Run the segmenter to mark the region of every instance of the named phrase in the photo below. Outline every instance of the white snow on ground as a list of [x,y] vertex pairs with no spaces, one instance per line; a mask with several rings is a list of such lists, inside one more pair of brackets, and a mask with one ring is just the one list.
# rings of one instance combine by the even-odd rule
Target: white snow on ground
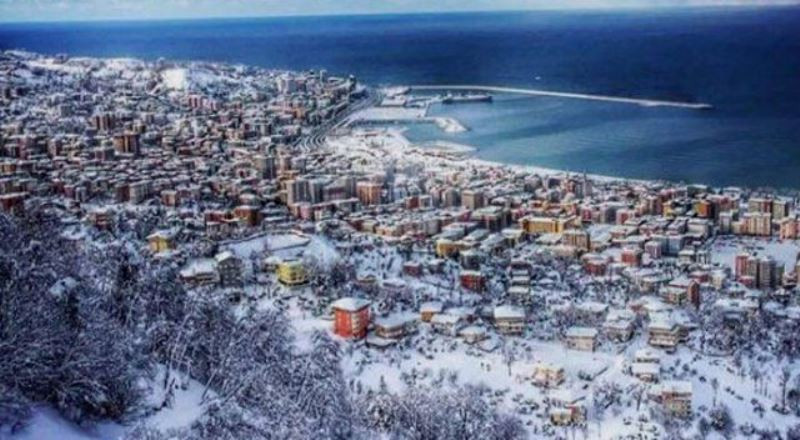
[[169,69],[162,72],[162,78],[167,87],[174,90],[184,90],[188,88],[187,69],[181,68],[177,68],[173,69]]
[[798,254],[800,254],[800,242],[788,240],[780,241],[776,239],[771,239],[755,237],[719,237],[712,246],[711,258],[713,263],[720,263],[734,269],[736,255],[741,252],[747,252],[754,253],[761,256],[771,256],[779,265],[783,265],[787,272],[791,271],[797,262]]
[[266,250],[272,252],[306,246],[313,240],[307,236],[294,233],[287,233],[285,234],[262,234],[242,240],[231,242],[225,245],[224,248],[230,250],[240,258],[248,258],[254,253],[260,255]]
[[39,407],[34,410],[32,418],[28,422],[26,428],[19,432],[12,435],[7,432],[0,430],[0,438],[19,440],[82,440],[113,439],[121,437],[124,433],[124,427],[118,424],[106,423],[90,428],[83,428],[65,419],[54,409],[47,407]]
[[[174,381],[172,388],[174,393],[169,405],[160,409],[145,419],[148,425],[164,430],[189,426],[202,415],[205,410],[205,403],[203,402],[204,386],[195,380],[187,380],[185,375],[173,373]],[[159,408],[165,399],[166,393],[163,387],[165,368],[160,368],[154,381],[149,400],[152,405]],[[211,398],[216,395],[210,390],[206,397]]]
[[[145,403],[154,409],[153,413],[135,422],[163,430],[188,427],[200,417],[206,409],[202,401],[204,386],[195,380],[187,380],[185,376],[180,374],[174,375],[173,387],[174,393],[168,406],[162,407],[166,394],[163,388],[164,368],[159,368],[154,380],[149,383],[148,396]],[[12,435],[6,431],[0,430],[0,439],[19,440],[105,440],[122,438],[132,427],[110,422],[105,422],[89,427],[82,427],[64,418],[53,408],[42,406],[35,409],[32,417],[24,429]],[[214,392],[209,392],[207,398],[215,397]]]
[[193,66],[167,69],[160,73],[164,84],[170,89],[180,91],[185,91],[197,88],[203,88],[211,86],[217,83],[233,82],[228,78],[224,77],[201,65],[191,65]]

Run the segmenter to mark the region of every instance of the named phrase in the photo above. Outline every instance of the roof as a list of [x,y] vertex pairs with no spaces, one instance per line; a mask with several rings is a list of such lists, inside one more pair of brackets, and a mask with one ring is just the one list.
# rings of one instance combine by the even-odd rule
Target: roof
[[573,389],[558,389],[550,392],[550,398],[555,401],[560,402],[565,405],[574,404],[586,398],[585,394]]
[[404,326],[412,322],[416,321],[416,316],[401,313],[397,313],[387,316],[388,317],[377,318],[373,321],[376,327],[392,328]]
[[370,305],[370,301],[364,299],[348,297],[344,297],[339,299],[332,303],[331,307],[334,309],[338,309],[346,311],[353,312],[358,311],[369,306]]
[[660,373],[660,366],[658,363],[646,362],[636,362],[631,365],[631,370],[634,375],[643,374],[656,375]]
[[433,313],[437,313],[441,312],[443,308],[443,304],[439,302],[424,302],[420,307],[420,311],[423,312]]
[[645,349],[640,349],[636,351],[634,357],[638,360],[651,360],[660,361],[661,356],[655,351],[650,349],[644,348]]
[[660,389],[662,393],[687,394],[692,394],[692,383],[687,381],[663,381],[661,384],[661,389]]
[[568,337],[589,337],[593,338],[597,336],[598,331],[594,328],[588,327],[571,327],[567,330],[566,335]]
[[593,301],[586,301],[579,304],[575,307],[583,312],[590,313],[603,313],[608,309],[608,305],[599,302]]
[[223,261],[231,258],[235,258],[235,255],[230,251],[224,251],[222,252],[221,252],[215,256],[215,260],[218,262],[222,262]]
[[511,305],[505,305],[501,306],[494,307],[494,319],[525,319],[526,315],[524,310],[520,307],[515,306]]
[[486,334],[486,330],[481,327],[473,325],[474,326],[469,326],[462,329],[457,333],[462,336],[482,336]]
[[453,325],[457,323],[461,320],[460,316],[449,314],[443,314],[439,313],[441,314],[437,314],[431,318],[431,323],[436,324],[442,324]]
[[180,275],[183,277],[192,277],[202,273],[212,273],[216,272],[216,261],[212,259],[207,258],[203,258],[190,261],[185,268],[180,271]]

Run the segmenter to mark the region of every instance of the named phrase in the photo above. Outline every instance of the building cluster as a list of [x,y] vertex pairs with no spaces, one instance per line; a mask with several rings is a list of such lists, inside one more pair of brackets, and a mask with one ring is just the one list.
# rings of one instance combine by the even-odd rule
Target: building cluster
[[[207,63],[179,64],[47,57],[7,51],[0,58],[0,210],[19,215],[36,206],[52,207],[97,232],[122,231],[132,221],[151,226],[139,244],[154,258],[174,259],[181,264],[180,279],[188,285],[239,288],[256,279],[252,271],[267,273],[287,291],[300,292],[317,274],[301,259],[263,256],[254,268],[230,250],[216,248],[222,242],[267,232],[324,234],[352,254],[366,253],[369,239],[410,255],[399,272],[348,278],[348,294],[329,302],[333,334],[383,349],[425,328],[444,338],[456,338],[485,351],[497,349],[499,339],[527,338],[536,321],[558,321],[551,334],[568,350],[591,353],[641,336],[649,347],[631,358],[630,374],[643,382],[658,382],[649,396],[674,416],[691,414],[692,383],[661,377],[660,352],[673,353],[693,337],[699,311],[720,311],[731,325],[756,313],[772,313],[783,319],[800,319],[796,297],[800,262],[786,263],[752,247],[732,252],[729,265],[714,246],[719,240],[796,240],[800,231],[795,199],[731,188],[600,179],[566,173],[541,175],[524,170],[466,160],[453,155],[415,150],[395,156],[380,148],[380,130],[351,130],[338,125],[365,93],[352,78],[333,77],[322,71],[295,73]],[[553,389],[551,420],[558,424],[579,422],[585,414],[584,398],[563,384],[572,380],[560,365],[544,362],[531,367],[531,383]],[[331,148],[317,140],[338,130],[360,143],[349,148]],[[374,290],[387,297],[417,297],[390,310],[379,308]],[[625,299],[613,302],[598,291],[624,285]],[[358,145],[376,146],[366,158],[357,154]],[[573,290],[559,297],[556,286]]]

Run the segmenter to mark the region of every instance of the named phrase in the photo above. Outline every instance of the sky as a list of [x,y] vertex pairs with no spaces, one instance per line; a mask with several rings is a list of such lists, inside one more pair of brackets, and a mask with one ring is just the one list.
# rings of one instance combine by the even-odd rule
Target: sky
[[782,4],[800,4],[800,0],[0,0],[0,21],[59,21],[125,19],[156,19],[301,15],[374,14],[389,13],[440,12],[547,9],[641,8],[704,6],[732,7],[737,6],[762,6]]

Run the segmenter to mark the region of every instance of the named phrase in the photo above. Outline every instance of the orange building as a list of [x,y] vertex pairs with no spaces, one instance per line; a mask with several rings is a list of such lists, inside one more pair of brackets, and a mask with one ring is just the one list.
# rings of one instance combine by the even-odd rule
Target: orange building
[[363,205],[377,205],[381,203],[381,199],[382,185],[378,183],[362,181],[356,184],[356,196]]
[[363,299],[349,297],[345,297],[335,301],[332,305],[334,316],[334,333],[342,337],[347,338],[361,339],[365,337],[370,318],[369,313],[369,308],[370,302]]

